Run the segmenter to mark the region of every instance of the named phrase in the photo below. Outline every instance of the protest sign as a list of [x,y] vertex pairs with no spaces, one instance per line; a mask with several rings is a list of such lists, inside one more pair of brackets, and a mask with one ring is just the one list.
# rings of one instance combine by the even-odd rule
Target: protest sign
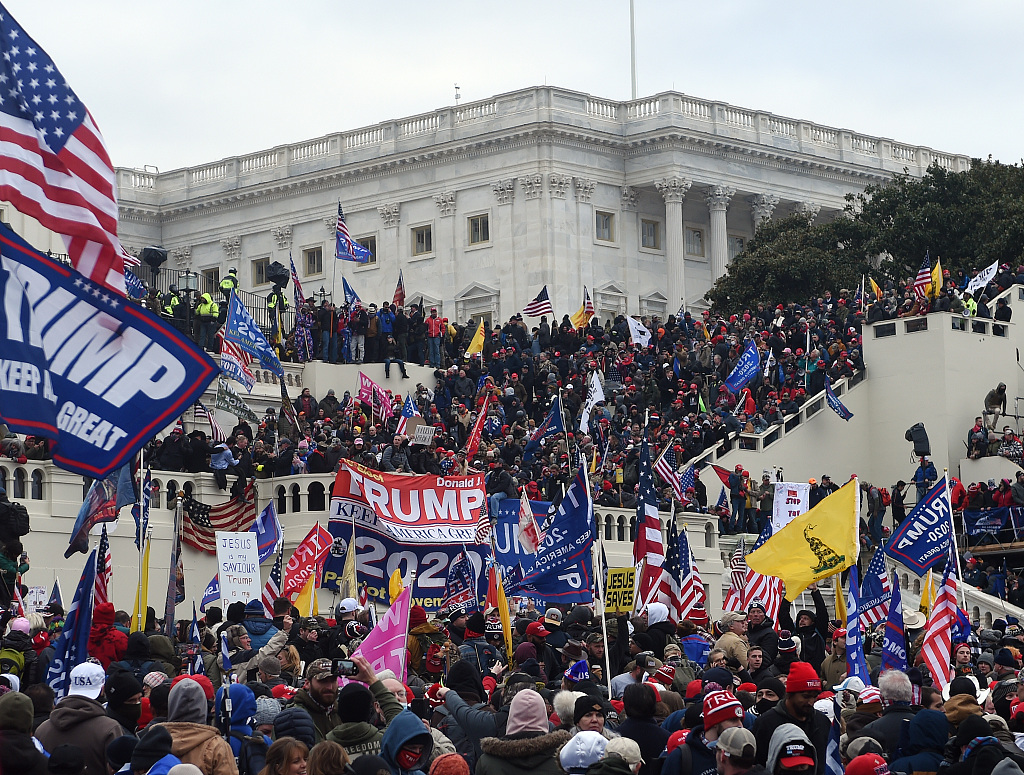
[[237,601],[245,602],[261,599],[262,589],[259,567],[257,537],[253,532],[228,532],[216,531],[216,548],[221,601],[225,610],[228,605]]
[[428,445],[432,442],[436,432],[436,427],[425,423],[421,418],[414,418],[409,421],[408,426],[412,435],[411,445]]
[[609,568],[605,591],[605,611],[612,613],[632,612],[634,608],[634,590],[635,568],[628,567],[626,568]]
[[772,533],[775,534],[797,517],[805,513],[809,508],[810,485],[805,482],[776,482],[775,487],[772,520]]

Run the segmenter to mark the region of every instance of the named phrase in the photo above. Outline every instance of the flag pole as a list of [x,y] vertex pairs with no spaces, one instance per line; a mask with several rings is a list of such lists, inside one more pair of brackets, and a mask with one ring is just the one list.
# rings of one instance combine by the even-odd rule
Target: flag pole
[[[138,554],[139,554],[137,586],[137,597],[141,593],[142,581],[143,551],[145,547],[146,537],[143,528],[144,516],[145,518],[143,505],[144,495],[143,490],[145,486],[144,459],[144,447],[140,449],[139,462],[139,496],[138,500],[139,514],[139,523],[136,528],[136,532],[138,539]],[[139,630],[143,631],[144,627]]]
[[170,561],[164,613],[165,618],[163,631],[166,636],[174,638],[174,617],[177,600],[177,569],[180,558],[180,538],[184,491],[179,491],[177,496],[174,514],[173,527],[171,538]]
[[950,530],[951,546],[956,560],[958,577],[958,587],[960,591],[961,603],[963,610],[967,610],[965,594],[965,583],[962,570],[961,563],[955,531],[949,484],[949,476],[948,467],[944,467],[944,475],[945,489],[944,493],[950,517]]
[[607,609],[602,574],[603,569],[599,558],[603,555],[603,539],[600,532],[597,528],[595,519],[595,530],[597,534],[597,541],[593,543],[592,555],[596,549],[600,553],[592,561],[592,565],[598,570],[595,574],[595,580],[601,605],[601,623],[605,646],[604,653],[604,671],[605,681],[611,698],[611,685],[610,664],[608,650],[607,619]]

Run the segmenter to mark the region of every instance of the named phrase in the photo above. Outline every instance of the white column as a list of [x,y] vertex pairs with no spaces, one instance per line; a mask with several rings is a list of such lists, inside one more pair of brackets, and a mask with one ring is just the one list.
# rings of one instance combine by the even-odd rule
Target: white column
[[773,212],[779,201],[779,197],[773,194],[767,193],[765,194],[758,194],[750,197],[749,201],[751,209],[753,230],[755,235],[762,222],[771,219]]
[[691,181],[680,177],[672,177],[656,182],[655,186],[664,198],[666,211],[665,217],[666,229],[665,241],[668,282],[668,313],[673,314],[686,299],[684,242],[683,231],[683,204],[686,193],[691,185]]
[[726,217],[729,202],[735,193],[735,189],[722,186],[711,186],[706,193],[706,201],[710,211],[710,223],[711,227],[710,242],[710,249],[712,276],[712,283],[716,281],[725,274],[728,262],[728,241]]

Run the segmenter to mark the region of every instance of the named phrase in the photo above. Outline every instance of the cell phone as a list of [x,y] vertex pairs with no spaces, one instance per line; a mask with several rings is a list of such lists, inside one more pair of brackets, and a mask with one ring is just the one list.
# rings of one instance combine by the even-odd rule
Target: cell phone
[[359,670],[353,660],[339,659],[334,659],[332,662],[332,674],[339,676],[351,677],[358,674]]

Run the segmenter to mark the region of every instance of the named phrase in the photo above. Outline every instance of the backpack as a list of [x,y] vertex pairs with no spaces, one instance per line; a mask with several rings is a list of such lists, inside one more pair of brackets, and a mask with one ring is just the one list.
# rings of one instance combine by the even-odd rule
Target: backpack
[[111,667],[115,667],[125,672],[132,673],[141,685],[145,676],[151,672],[164,672],[162,663],[150,660],[134,660],[123,660],[112,664]]
[[421,648],[422,660],[419,666],[410,665],[414,671],[420,674],[427,672],[427,668],[428,657],[435,659],[439,654],[441,648],[447,640],[447,636],[441,632],[434,632],[430,633],[416,633],[415,636]]
[[229,730],[229,737],[240,741],[239,753],[236,762],[239,775],[258,775],[266,766],[266,759],[268,747],[262,736],[247,736],[235,730]]
[[[455,747],[456,753],[464,758],[471,772],[475,771],[477,760],[477,755],[474,742],[465,731],[450,714],[446,707],[442,705],[435,711],[442,717],[435,727],[452,742]],[[484,706],[474,706],[480,708]]]
[[17,650],[10,648],[3,648],[0,652],[0,673],[9,673],[21,677],[24,670],[25,661],[24,654]]
[[883,487],[879,487],[878,490],[880,498],[882,505],[888,507],[891,503],[891,495],[888,489]]
[[30,533],[30,523],[29,514],[26,508],[23,504],[16,502],[11,502],[11,514],[15,531],[19,537]]

